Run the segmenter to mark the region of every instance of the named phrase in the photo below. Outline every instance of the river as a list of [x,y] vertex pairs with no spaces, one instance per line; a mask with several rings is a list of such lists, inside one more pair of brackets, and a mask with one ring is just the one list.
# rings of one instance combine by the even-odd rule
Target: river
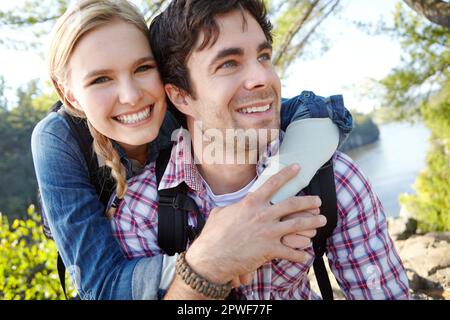
[[375,191],[378,195],[380,199],[387,216],[398,216],[400,210],[400,206],[398,200],[400,194],[405,193],[414,193],[412,186],[418,174],[425,166],[426,155],[428,148],[428,139],[430,135],[429,129],[425,127],[422,123],[411,124],[404,122],[392,123],[380,126],[380,139],[376,142],[372,144],[345,152],[350,156],[359,164],[363,171],[369,179]]

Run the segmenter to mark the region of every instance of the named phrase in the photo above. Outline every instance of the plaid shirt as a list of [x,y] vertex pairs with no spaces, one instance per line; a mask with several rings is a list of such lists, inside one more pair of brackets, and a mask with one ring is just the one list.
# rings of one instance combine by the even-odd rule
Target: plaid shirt
[[[347,299],[408,299],[408,281],[401,261],[388,234],[386,218],[379,199],[373,191],[370,184],[355,163],[347,156],[340,152],[336,152],[333,159],[337,198],[338,215],[337,224],[332,236],[328,238],[326,253],[330,267]],[[128,259],[164,254],[157,244],[158,202],[157,186],[154,162],[150,163],[142,173],[129,181],[127,193],[118,208],[112,224],[114,232]],[[312,257],[304,263],[296,263],[280,259],[267,262],[254,273],[254,279],[250,285],[240,287],[237,294],[244,295],[249,300],[275,299],[294,300],[321,299],[311,288],[307,275],[314,261],[314,252],[311,246],[305,249]],[[173,147],[170,160],[160,184],[159,189],[173,188],[184,181],[188,187],[188,195],[194,199],[206,219],[214,205],[208,195],[203,181],[193,161],[190,141],[179,134]],[[279,142],[269,145],[267,156],[277,153]],[[257,166],[257,174],[261,173],[267,157],[263,157]],[[188,220],[190,225],[196,225],[195,215],[191,212]]]

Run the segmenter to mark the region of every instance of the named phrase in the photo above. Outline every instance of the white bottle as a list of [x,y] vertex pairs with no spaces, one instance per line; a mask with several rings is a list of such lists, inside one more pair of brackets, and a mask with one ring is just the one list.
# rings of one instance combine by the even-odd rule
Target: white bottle
[[274,204],[295,195],[302,189],[307,186],[319,168],[329,160],[335,152],[338,146],[339,140],[339,128],[328,118],[311,118],[307,119],[303,119],[292,122],[288,127],[278,153],[270,158],[268,165],[255,182],[250,191],[251,192],[257,189],[273,175],[289,165],[296,163],[300,164],[300,171],[297,176],[292,179],[281,188],[273,197],[270,201]]

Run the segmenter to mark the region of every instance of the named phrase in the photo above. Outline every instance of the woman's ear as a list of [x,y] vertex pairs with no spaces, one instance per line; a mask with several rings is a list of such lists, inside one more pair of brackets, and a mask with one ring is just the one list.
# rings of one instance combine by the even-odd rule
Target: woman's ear
[[60,90],[63,94],[67,102],[70,103],[71,106],[76,109],[83,112],[83,110],[80,105],[76,98],[74,96],[72,90],[69,89],[66,85],[59,83],[58,82],[58,86]]
[[189,104],[190,98],[188,94],[186,92],[172,84],[166,84],[164,87],[167,95],[168,97],[176,108],[182,113],[188,116],[193,116],[193,111],[191,105]]

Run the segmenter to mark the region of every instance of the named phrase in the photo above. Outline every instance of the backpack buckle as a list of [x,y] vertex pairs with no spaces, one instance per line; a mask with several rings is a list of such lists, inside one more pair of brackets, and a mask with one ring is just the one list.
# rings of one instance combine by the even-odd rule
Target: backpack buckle
[[179,194],[174,195],[176,196],[163,196],[165,195],[160,196],[159,201],[159,205],[163,206],[167,206],[172,207],[175,209],[179,209],[181,207]]

